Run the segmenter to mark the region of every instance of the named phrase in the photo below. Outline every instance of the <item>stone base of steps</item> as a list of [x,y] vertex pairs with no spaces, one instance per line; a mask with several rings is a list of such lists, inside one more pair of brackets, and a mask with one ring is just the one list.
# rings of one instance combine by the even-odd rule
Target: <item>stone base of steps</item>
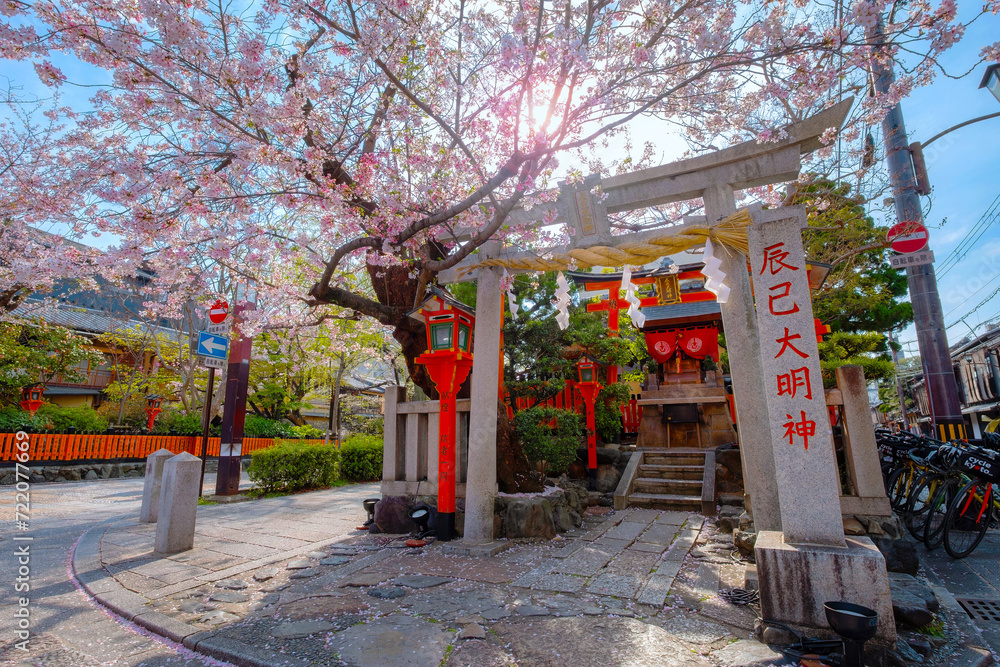
[[655,509],[693,511],[700,512],[702,508],[700,496],[693,496],[665,494],[631,493],[628,499],[630,506],[643,507]]
[[646,478],[655,478],[677,480],[695,480],[702,481],[704,474],[704,465],[656,465],[644,464],[639,467],[640,476]]

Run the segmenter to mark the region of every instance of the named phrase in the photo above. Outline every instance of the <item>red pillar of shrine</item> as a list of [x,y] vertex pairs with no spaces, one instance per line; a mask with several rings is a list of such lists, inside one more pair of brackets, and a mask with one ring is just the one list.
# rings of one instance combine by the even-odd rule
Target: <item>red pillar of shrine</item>
[[457,415],[455,409],[457,392],[471,371],[473,361],[472,356],[458,352],[444,353],[427,352],[414,361],[425,365],[439,393],[438,491],[436,531],[437,538],[443,541],[449,541],[455,537],[456,487],[456,454],[458,446],[456,432]]
[[585,403],[586,411],[587,433],[588,467],[590,490],[596,490],[597,461],[596,450],[596,428],[595,411],[596,399],[601,388],[597,380],[597,366],[595,362],[586,356],[582,356],[578,362],[579,380],[577,386]]

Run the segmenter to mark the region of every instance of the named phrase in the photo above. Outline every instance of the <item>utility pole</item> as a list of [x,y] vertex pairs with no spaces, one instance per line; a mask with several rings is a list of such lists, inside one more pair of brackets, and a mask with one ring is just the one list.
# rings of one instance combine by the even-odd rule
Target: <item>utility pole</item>
[[[909,290],[921,359],[937,436],[941,441],[966,437],[965,424],[961,411],[957,383],[954,375],[933,264],[906,267]],[[895,104],[881,121],[887,161],[898,222],[913,222],[923,224],[922,211],[904,122],[900,104]],[[893,64],[885,49],[881,17],[876,25],[868,30],[869,42],[877,46],[871,68],[877,94],[887,94],[894,82]]]

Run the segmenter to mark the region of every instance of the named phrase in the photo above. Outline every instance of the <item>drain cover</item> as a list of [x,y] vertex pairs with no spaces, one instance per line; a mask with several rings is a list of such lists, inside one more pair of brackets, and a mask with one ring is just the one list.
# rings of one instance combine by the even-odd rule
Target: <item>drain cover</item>
[[1000,600],[990,600],[963,598],[957,598],[958,601],[972,619],[989,622],[1000,622]]

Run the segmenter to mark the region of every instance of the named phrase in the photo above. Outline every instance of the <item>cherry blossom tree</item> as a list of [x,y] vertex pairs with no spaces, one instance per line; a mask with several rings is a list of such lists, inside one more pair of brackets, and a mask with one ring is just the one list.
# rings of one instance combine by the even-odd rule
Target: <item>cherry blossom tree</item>
[[[27,132],[31,149],[22,157],[16,139],[5,140],[4,188],[29,184],[18,197],[5,191],[4,215],[16,235],[28,225],[59,221],[78,233],[103,232],[122,238],[101,260],[110,271],[148,264],[168,284],[209,291],[214,274],[191,271],[195,256],[253,283],[261,304],[254,324],[324,316],[314,309],[327,304],[365,315],[394,328],[415,381],[433,395],[433,386],[413,360],[424,348],[423,332],[405,316],[440,271],[456,265],[492,237],[530,245],[542,232],[510,222],[511,211],[540,202],[557,176],[575,178],[589,171],[616,172],[654,164],[655,145],[634,140],[630,128],[638,118],[660,118],[665,132],[676,125],[698,150],[752,137],[773,141],[783,124],[864,89],[871,57],[898,57],[906,72],[889,96],[865,98],[847,130],[845,155],[863,172],[864,126],[934,73],[938,56],[963,35],[953,0],[908,2],[904,8],[877,0],[830,6],[806,0],[585,0],[447,0],[270,0],[240,5],[177,0],[7,0],[0,9],[0,55],[34,63],[38,78],[56,91],[67,89],[68,71],[100,73],[84,83],[96,86],[87,113],[51,105],[49,133]],[[865,32],[884,13],[886,49],[877,53]],[[179,290],[161,299],[164,308],[179,307],[185,297]],[[9,290],[18,277],[3,275],[0,291]],[[997,58],[995,45],[984,48],[983,58]],[[1000,9],[994,0],[983,11]]]

